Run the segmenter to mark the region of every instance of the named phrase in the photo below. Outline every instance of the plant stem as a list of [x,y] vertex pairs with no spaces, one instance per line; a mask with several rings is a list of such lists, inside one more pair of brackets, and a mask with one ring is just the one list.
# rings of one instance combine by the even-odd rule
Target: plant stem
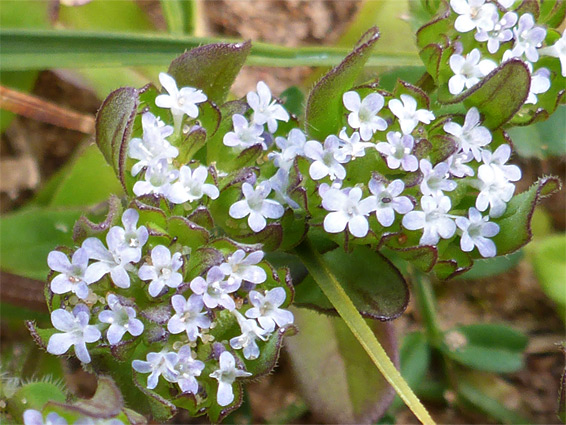
[[388,356],[380,343],[334,275],[328,268],[324,260],[309,240],[305,239],[295,250],[297,254],[309,272],[357,339],[385,378],[391,385],[423,425],[435,423],[426,409],[410,388]]
[[436,313],[433,289],[429,278],[421,272],[415,269],[412,271],[413,288],[417,304],[422,317],[429,342],[436,347],[441,343],[443,338]]

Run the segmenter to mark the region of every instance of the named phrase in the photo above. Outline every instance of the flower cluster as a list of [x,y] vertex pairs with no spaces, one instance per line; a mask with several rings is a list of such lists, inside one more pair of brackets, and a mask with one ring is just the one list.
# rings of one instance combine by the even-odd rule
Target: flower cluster
[[[458,16],[454,22],[454,28],[459,35],[455,51],[449,59],[449,64],[453,75],[448,82],[448,87],[451,94],[456,95],[475,85],[499,65],[513,58],[521,59],[527,66],[531,74],[530,90],[525,104],[538,104],[537,95],[545,93],[550,89],[552,71],[538,60],[544,56],[556,58],[560,61],[561,77],[566,77],[566,32],[559,39],[543,25],[538,25],[532,13],[510,10],[515,2],[511,1],[489,2],[485,0],[450,0],[451,10]],[[474,31],[473,40],[462,35]]]

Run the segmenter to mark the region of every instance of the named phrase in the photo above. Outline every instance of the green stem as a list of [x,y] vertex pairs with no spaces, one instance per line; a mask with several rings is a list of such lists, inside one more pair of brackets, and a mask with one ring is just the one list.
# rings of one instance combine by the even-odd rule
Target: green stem
[[383,375],[419,420],[424,424],[431,424],[435,423],[426,409],[415,395],[394,365],[372,331],[358,311],[353,303],[336,278],[328,268],[324,260],[307,238],[294,250],[297,254],[311,275],[365,350]]
[[415,269],[412,274],[413,278],[413,288],[417,305],[422,317],[429,342],[436,347],[441,343],[443,338],[441,329],[438,323],[434,298],[434,294],[431,283],[429,278],[421,272]]

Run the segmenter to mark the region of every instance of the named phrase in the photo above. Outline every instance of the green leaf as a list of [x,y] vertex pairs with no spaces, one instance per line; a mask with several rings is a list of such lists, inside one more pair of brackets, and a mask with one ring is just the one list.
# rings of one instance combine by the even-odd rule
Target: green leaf
[[566,286],[564,280],[566,273],[566,233],[550,236],[545,238],[537,243],[535,249],[532,259],[534,271],[543,289],[547,295],[563,309],[566,308]]
[[56,383],[44,381],[26,383],[13,394],[13,396],[8,398],[7,408],[13,418],[21,418],[25,410],[30,409],[42,410],[45,404],[50,401],[64,402],[66,398],[66,394],[62,390]]
[[501,218],[494,220],[500,227],[500,231],[493,239],[496,245],[498,255],[504,255],[516,251],[530,241],[532,236],[531,227],[531,220],[536,205],[543,199],[551,195],[559,190],[561,186],[560,181],[555,177],[543,177],[536,182],[529,190],[513,197],[507,206],[506,212]]
[[509,255],[496,257],[495,258],[481,259],[474,260],[473,267],[460,276],[461,279],[479,279],[498,275],[516,267],[524,256],[523,252],[520,250]]
[[139,102],[139,92],[135,88],[125,87],[112,92],[103,103],[97,114],[95,127],[96,133],[96,142],[103,154],[106,160],[114,169],[125,189],[126,187],[124,166],[130,137]]
[[45,280],[49,271],[47,264],[47,254],[58,245],[73,246],[72,231],[75,222],[85,211],[78,209],[59,210],[55,209],[30,208],[13,213],[4,215],[0,220],[0,269],[19,275],[43,281]]
[[523,367],[523,352],[529,340],[524,334],[504,325],[490,324],[472,324],[474,325],[460,326],[448,331],[444,335],[444,341],[440,348],[450,358],[462,364],[475,369],[489,372],[506,373],[518,371]]
[[[0,33],[0,43],[2,47],[2,61],[0,61],[0,70],[8,70],[17,71],[27,69],[104,67],[115,67],[141,65],[168,65],[174,58],[188,49],[206,44],[226,42],[238,42],[238,40],[207,37],[172,37],[167,35],[149,34],[131,34],[104,32],[89,32],[69,30],[26,30],[1,28]],[[246,65],[255,66],[282,67],[307,66],[333,66],[341,62],[344,57],[350,53],[350,49],[331,47],[287,47],[255,42]],[[417,66],[421,65],[418,55],[411,53],[390,53],[370,56],[367,62],[367,66]]]
[[[405,280],[395,266],[379,253],[362,246],[357,246],[352,253],[346,253],[340,247],[322,255],[328,268],[336,277],[353,302],[357,309],[364,317],[382,320],[390,320],[399,316],[406,308],[409,295]],[[300,285],[296,286],[296,293],[295,304],[303,306],[327,313],[335,313],[332,305],[313,280],[312,276],[308,276]]]
[[485,77],[477,84],[457,96],[453,96],[449,93],[446,83],[440,88],[438,98],[440,102],[449,104],[463,102],[469,108],[475,105],[485,118],[482,124],[491,129],[497,128],[509,121],[521,107],[524,103],[528,96],[530,84],[530,73],[526,65],[521,60],[511,59],[498,67]]
[[178,87],[190,86],[203,90],[209,99],[218,104],[223,103],[232,84],[250,52],[252,44],[248,41],[243,43],[227,44],[210,44],[194,48],[175,59],[169,67],[168,73],[175,78]]
[[511,128],[507,131],[513,142],[513,145],[518,155],[529,158],[532,157],[543,159],[550,157],[566,156],[566,145],[564,136],[563,125],[566,121],[566,106],[559,106],[548,120],[536,123],[528,126]]
[[[372,423],[381,417],[393,399],[394,392],[386,382],[348,328],[340,318],[325,317],[314,312],[302,309],[293,309],[296,324],[300,329],[299,334],[285,341],[293,368],[294,375],[299,385],[301,393],[314,415],[321,421],[332,423]],[[398,357],[391,324],[371,322],[371,327],[392,358]]]
[[345,91],[351,89],[367,61],[375,44],[379,37],[379,30],[374,26],[362,36],[354,50],[340,64],[325,75],[314,87],[310,93],[307,101],[305,121],[305,129],[309,136],[322,141],[330,134],[337,134],[342,124],[343,119],[342,114],[344,108],[342,104],[342,96]]
[[295,86],[291,86],[282,92],[279,97],[284,101],[284,105],[286,110],[291,113],[298,117],[302,117],[304,110],[304,106],[305,96],[299,87]]

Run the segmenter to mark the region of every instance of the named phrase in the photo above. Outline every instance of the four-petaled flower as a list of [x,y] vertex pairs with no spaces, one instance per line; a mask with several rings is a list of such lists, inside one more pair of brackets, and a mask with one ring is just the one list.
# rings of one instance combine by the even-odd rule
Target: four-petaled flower
[[198,295],[202,295],[202,299],[207,308],[215,308],[220,305],[230,311],[235,310],[235,303],[233,299],[229,294],[238,290],[240,286],[240,283],[233,281],[229,282],[224,279],[225,275],[219,266],[212,266],[207,273],[206,280],[200,276],[195,277],[190,283],[190,287],[193,292]]
[[449,60],[450,69],[456,74],[450,78],[448,82],[449,92],[454,95],[460,94],[466,88],[470,88],[479,82],[481,78],[482,78],[491,72],[497,66],[495,62],[489,59],[481,60],[481,52],[476,48],[465,56],[457,54],[452,55]]
[[399,214],[406,214],[414,208],[413,204],[407,196],[400,196],[405,187],[403,181],[399,179],[392,181],[387,187],[383,182],[376,179],[371,179],[368,185],[370,192],[374,195],[373,199],[375,203],[372,208],[376,213],[376,217],[378,221],[382,226],[387,227],[391,226],[395,219],[395,211]]
[[200,199],[205,195],[212,199],[218,198],[219,194],[218,188],[212,184],[205,183],[208,173],[206,167],[202,165],[193,170],[189,166],[183,165],[179,171],[179,180],[172,185],[171,190],[168,196],[172,203],[181,204],[187,202],[192,202]]
[[217,380],[218,380],[217,402],[221,406],[228,406],[234,399],[234,397],[232,385],[237,378],[251,376],[252,374],[237,368],[236,367],[234,356],[229,351],[225,351],[220,354],[219,361],[219,368],[212,372],[209,376]]
[[461,249],[465,252],[471,252],[476,245],[482,257],[492,257],[496,255],[496,245],[492,240],[488,239],[498,234],[500,229],[496,223],[489,222],[489,216],[483,217],[479,211],[475,208],[471,206],[468,213],[469,218],[463,217],[457,217],[454,222],[462,232],[460,243]]
[[149,389],[153,389],[157,386],[159,377],[162,376],[168,381],[173,383],[178,381],[179,373],[175,368],[179,360],[179,354],[174,352],[163,351],[161,352],[151,352],[147,354],[146,361],[138,360],[137,359],[132,362],[132,366],[134,370],[140,373],[151,373],[148,377],[146,387]]
[[445,196],[423,196],[421,199],[421,205],[422,211],[412,211],[403,216],[402,225],[409,230],[414,230],[423,229],[423,233],[419,243],[422,245],[435,245],[439,242],[440,238],[447,239],[451,238],[454,234],[456,230],[456,226],[452,217],[448,213],[451,208],[451,202],[449,197]]
[[346,109],[350,111],[348,118],[348,123],[352,129],[358,129],[362,140],[366,141],[370,140],[373,135],[376,131],[384,131],[387,127],[387,122],[376,114],[383,108],[384,103],[384,99],[382,95],[378,93],[371,93],[362,100],[357,92],[350,91],[343,94],[343,102]]
[[150,280],[148,291],[152,297],[157,297],[161,292],[165,286],[172,288],[176,288],[183,282],[183,276],[178,271],[183,264],[180,251],[172,255],[169,249],[162,245],[156,245],[151,252],[151,265],[147,263],[141,266],[138,272],[140,279],[146,281]]
[[403,135],[399,132],[394,132],[392,131],[387,133],[387,138],[388,142],[381,142],[376,145],[377,150],[386,157],[387,166],[391,169],[396,169],[400,167],[404,170],[410,172],[418,170],[418,159],[412,152],[414,145],[414,138],[410,135]]
[[255,190],[252,185],[246,182],[242,183],[242,192],[245,198],[238,201],[231,205],[229,211],[229,215],[236,219],[240,219],[249,216],[247,221],[249,226],[254,232],[258,232],[262,230],[266,227],[266,218],[276,219],[283,216],[284,210],[283,206],[277,201],[270,199],[266,199],[271,191],[271,186],[269,181],[264,181],[256,186]]
[[113,294],[107,294],[107,303],[111,310],[104,310],[99,313],[98,317],[101,322],[110,324],[106,335],[109,343],[112,345],[119,343],[126,332],[130,333],[133,336],[137,336],[141,335],[144,329],[143,323],[138,319],[136,319],[136,313],[135,309],[129,306],[125,306],[121,304],[117,296]]
[[277,121],[288,121],[290,117],[287,111],[272,98],[270,89],[263,81],[257,82],[257,93],[252,91],[248,93],[246,98],[248,104],[253,111],[252,120],[254,124],[262,125],[266,124],[270,133],[274,133],[277,129],[278,125]]
[[401,130],[404,134],[410,134],[417,126],[419,122],[426,124],[428,124],[435,118],[433,113],[426,109],[417,109],[417,102],[411,95],[401,94],[400,99],[391,99],[388,104],[388,106],[391,111],[398,119]]
[[365,237],[369,231],[369,226],[367,217],[373,209],[374,203],[373,199],[369,198],[362,200],[362,190],[358,187],[341,189],[330,188],[322,194],[322,204],[323,208],[330,212],[325,218],[323,224],[324,230],[330,233],[338,233],[344,231],[347,226],[351,234],[356,237]]
[[54,327],[64,333],[56,333],[51,336],[48,342],[47,351],[52,354],[59,355],[66,353],[72,345],[77,357],[82,363],[88,363],[92,360],[85,344],[98,341],[101,337],[101,332],[95,325],[89,325],[90,315],[88,307],[83,304],[79,304],[74,308],[72,313],[62,309],[56,309],[51,314],[51,320]]
[[249,123],[243,115],[235,114],[232,117],[234,131],[231,131],[225,134],[223,140],[224,145],[237,148],[239,150],[246,149],[255,145],[261,145],[263,149],[267,149],[264,139],[261,135],[262,135],[264,131],[263,126],[256,123]]
[[276,325],[280,328],[293,323],[294,317],[290,311],[279,308],[285,301],[286,297],[285,291],[281,286],[267,291],[264,296],[259,292],[254,290],[250,291],[249,296],[250,303],[254,306],[245,312],[246,317],[257,320],[259,324],[265,331],[270,332],[274,330]]
[[348,161],[339,155],[340,139],[334,135],[330,135],[325,139],[324,146],[315,140],[309,141],[305,144],[304,151],[305,156],[313,160],[309,169],[309,175],[314,180],[319,180],[327,176],[332,180],[338,179],[343,180],[346,176],[346,169],[340,164]]
[[471,152],[476,161],[481,161],[481,156],[482,148],[492,142],[492,136],[489,130],[485,127],[480,125],[480,114],[476,107],[472,107],[466,114],[464,125],[462,126],[452,121],[445,124],[443,128],[446,132],[454,136],[458,144],[459,150],[465,153]]
[[47,261],[49,267],[53,270],[61,273],[53,278],[50,284],[51,291],[56,294],[63,294],[70,292],[76,294],[78,298],[83,300],[87,298],[89,294],[88,284],[93,283],[85,280],[85,273],[87,269],[89,258],[87,251],[83,248],[78,248],[72,256],[71,263],[65,254],[59,251],[51,251],[48,256]]
[[255,251],[247,255],[244,250],[238,249],[233,254],[228,257],[227,261],[223,263],[219,266],[222,271],[227,277],[228,283],[241,285],[242,281],[246,281],[257,285],[263,283],[267,279],[267,275],[264,269],[256,264],[263,260],[264,255],[263,251]]
[[243,349],[244,357],[249,360],[253,360],[259,358],[260,351],[256,341],[256,339],[267,340],[269,332],[258,326],[256,320],[251,319],[247,319],[235,309],[232,313],[236,317],[242,333],[240,336],[231,338],[229,342],[231,347],[235,349]]
[[187,300],[181,295],[174,295],[171,299],[171,303],[175,313],[169,320],[167,324],[167,330],[173,334],[178,334],[185,331],[190,342],[196,341],[201,334],[200,329],[210,329],[211,321],[206,311],[203,311],[204,305],[202,296],[193,293]]

